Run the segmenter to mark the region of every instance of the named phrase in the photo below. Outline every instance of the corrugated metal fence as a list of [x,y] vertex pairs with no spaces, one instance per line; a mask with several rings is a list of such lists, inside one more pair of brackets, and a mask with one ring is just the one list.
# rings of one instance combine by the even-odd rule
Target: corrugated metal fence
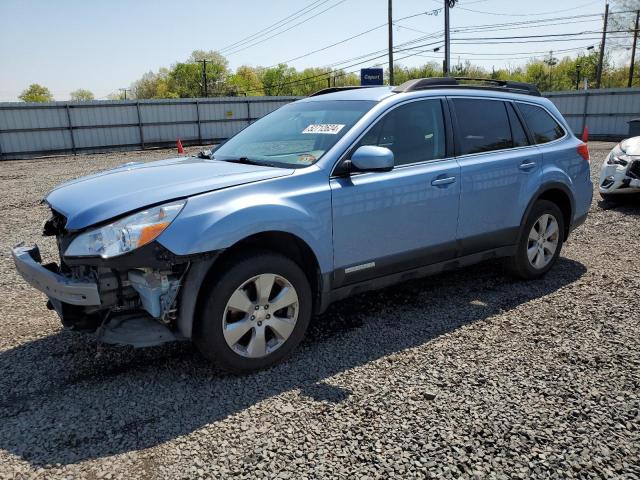
[[143,149],[171,145],[179,138],[186,144],[208,144],[228,138],[253,121],[297,98],[295,97],[220,97],[196,99],[31,103],[0,103],[0,159],[21,158],[55,154],[98,151]]
[[[23,103],[0,103],[0,159],[23,158],[54,154],[100,151],[141,149],[173,145],[178,137],[186,144],[208,144],[228,138],[250,123],[298,97],[224,97],[212,98],[164,100]],[[580,135],[585,125],[589,127],[590,138],[617,140],[627,136],[629,119],[640,117],[640,88],[600,89],[544,93],[556,104],[576,134]]]
[[617,88],[615,89],[600,89],[554,92],[548,92],[543,94],[553,102],[567,120],[574,133],[580,136],[585,126],[589,128],[589,139],[613,140],[617,141],[628,136],[629,120],[640,117],[640,88]]

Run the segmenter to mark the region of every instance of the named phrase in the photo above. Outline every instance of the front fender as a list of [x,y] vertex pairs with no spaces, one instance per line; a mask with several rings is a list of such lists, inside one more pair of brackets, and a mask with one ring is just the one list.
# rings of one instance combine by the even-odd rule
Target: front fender
[[245,238],[262,232],[275,231],[293,234],[305,241],[317,258],[322,273],[331,271],[333,262],[332,248],[331,201],[328,180],[314,182],[308,175],[288,176],[288,182],[273,181],[259,184],[250,184],[200,195],[189,199],[183,211],[173,223],[157,240],[175,255],[189,255],[226,249]]

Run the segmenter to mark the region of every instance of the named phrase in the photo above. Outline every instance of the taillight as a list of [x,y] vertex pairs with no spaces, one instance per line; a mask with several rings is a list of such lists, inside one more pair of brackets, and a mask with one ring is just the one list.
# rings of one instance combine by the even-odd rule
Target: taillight
[[580,143],[582,144],[578,145],[577,150],[578,154],[586,161],[590,161],[590,156],[588,147],[586,143]]

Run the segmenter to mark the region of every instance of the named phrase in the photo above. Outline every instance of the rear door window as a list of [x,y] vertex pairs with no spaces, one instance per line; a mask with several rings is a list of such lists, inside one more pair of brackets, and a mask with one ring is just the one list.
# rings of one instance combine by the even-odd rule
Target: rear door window
[[518,106],[529,129],[533,135],[536,144],[547,143],[560,138],[565,134],[564,130],[554,118],[543,108],[530,104],[518,103]]
[[456,115],[458,128],[457,134],[459,139],[460,153],[462,155],[505,149],[513,147],[513,142],[509,120],[505,103],[502,101],[482,99],[460,98],[453,98],[453,103]]

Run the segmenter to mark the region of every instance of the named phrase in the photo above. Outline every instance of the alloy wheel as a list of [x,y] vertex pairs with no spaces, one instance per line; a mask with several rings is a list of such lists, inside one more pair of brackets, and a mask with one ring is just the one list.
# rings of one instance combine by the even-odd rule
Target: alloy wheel
[[537,269],[542,269],[548,265],[552,260],[558,247],[559,239],[559,226],[555,217],[550,214],[542,214],[533,225],[529,233],[527,247],[527,254],[530,264]]
[[223,322],[223,335],[228,346],[241,356],[252,358],[261,358],[268,355],[283,345],[291,335],[294,329],[298,318],[299,304],[298,294],[292,284],[285,278],[279,275],[268,273],[264,273],[251,278],[246,281],[236,289],[229,299],[225,308]]

